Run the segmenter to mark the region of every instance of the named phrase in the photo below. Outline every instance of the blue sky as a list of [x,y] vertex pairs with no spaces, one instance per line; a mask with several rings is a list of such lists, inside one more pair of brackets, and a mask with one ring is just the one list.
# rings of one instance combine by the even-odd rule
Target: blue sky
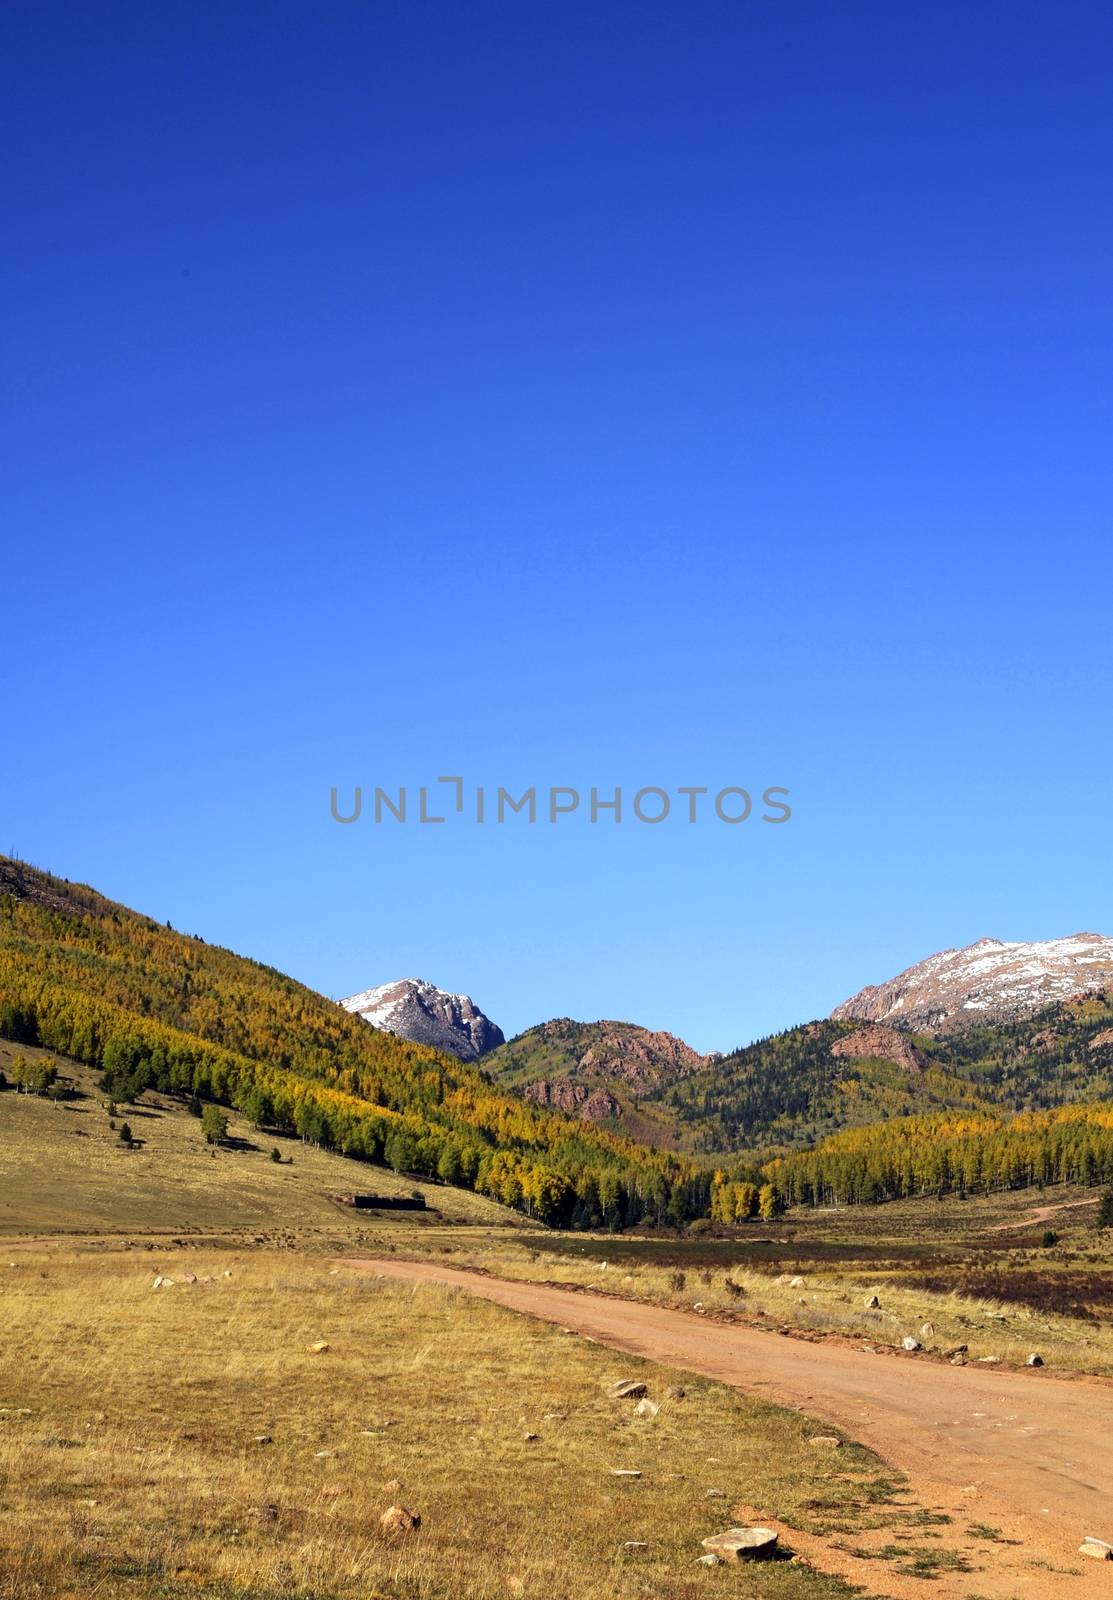
[[[628,1017],[721,1048],[816,1014],[940,946],[1110,929],[1110,304],[1113,21],[1105,5],[662,4],[17,4],[0,19],[5,194],[2,623],[5,726],[0,755],[0,846],[339,995],[408,973],[472,994],[509,1033],[552,1015]],[[786,826],[663,823],[337,827],[328,789],[429,784],[444,772],[492,787],[787,786],[795,814]]]

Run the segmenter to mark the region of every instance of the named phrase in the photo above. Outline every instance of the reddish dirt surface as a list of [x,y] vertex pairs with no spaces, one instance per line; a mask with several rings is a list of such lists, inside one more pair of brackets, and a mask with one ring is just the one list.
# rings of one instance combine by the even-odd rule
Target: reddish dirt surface
[[1099,1205],[1100,1195],[1087,1199],[1043,1205],[1010,1221],[989,1227],[984,1231],[994,1233],[1016,1231],[1048,1221],[1058,1212],[1085,1207]]
[[[343,1260],[349,1268],[407,1280],[456,1287],[514,1310],[557,1323],[618,1350],[709,1377],[836,1425],[907,1475],[917,1504],[952,1518],[933,1545],[962,1555],[974,1570],[941,1572],[930,1581],[897,1573],[890,1561],[857,1559],[833,1543],[786,1530],[786,1540],[814,1565],[863,1585],[873,1594],[1014,1600],[1080,1600],[1113,1595],[1113,1565],[1077,1555],[1084,1534],[1113,1540],[1113,1385],[1099,1379],[949,1365],[899,1353],[873,1354],[836,1341],[807,1341],[713,1321],[688,1312],[391,1258],[384,1260]],[[968,1536],[970,1524],[987,1524],[1001,1531],[996,1542]],[[878,1538],[847,1536],[851,1548],[878,1548]],[[746,1511],[776,1523],[775,1508],[745,1507]]]

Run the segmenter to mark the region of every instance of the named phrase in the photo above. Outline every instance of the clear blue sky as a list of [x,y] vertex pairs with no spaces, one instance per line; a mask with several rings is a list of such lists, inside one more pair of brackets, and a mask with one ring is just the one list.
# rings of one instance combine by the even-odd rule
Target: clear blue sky
[[[807,1017],[945,944],[1112,928],[1110,703],[1113,20],[1105,4],[486,4],[14,3],[0,17],[4,313],[1,846],[338,994],[413,972],[472,995],[509,1033],[552,1015],[628,1017],[719,1048]],[[329,821],[328,788],[426,783],[445,772],[490,785],[787,785],[795,811],[789,825],[380,826]]]

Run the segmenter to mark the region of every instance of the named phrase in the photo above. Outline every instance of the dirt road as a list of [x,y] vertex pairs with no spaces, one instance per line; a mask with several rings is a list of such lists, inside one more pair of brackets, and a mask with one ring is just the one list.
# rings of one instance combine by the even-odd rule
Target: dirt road
[[1055,1214],[1063,1211],[1099,1205],[1100,1195],[1085,1199],[1042,1205],[1007,1222],[993,1225],[984,1231],[991,1233],[1020,1231],[1025,1228],[1050,1220]]
[[[816,1343],[714,1321],[683,1311],[485,1276],[432,1263],[388,1260],[346,1260],[347,1266],[396,1278],[453,1286],[520,1312],[555,1322],[621,1351],[704,1375],[835,1424],[907,1474],[920,1502],[949,1513],[957,1529],[975,1522],[1000,1527],[1004,1540],[978,1548],[985,1567],[954,1582],[920,1583],[916,1592],[1036,1597],[1066,1591],[1078,1599],[1113,1593],[1113,1565],[1076,1556],[1083,1535],[1113,1540],[1113,1385],[1099,1379],[1057,1377],[1044,1371],[1000,1372],[974,1365],[958,1368],[923,1357],[870,1353],[833,1341]],[[877,1593],[884,1576],[873,1563],[852,1574]],[[894,1594],[908,1585],[884,1582],[885,1591]]]

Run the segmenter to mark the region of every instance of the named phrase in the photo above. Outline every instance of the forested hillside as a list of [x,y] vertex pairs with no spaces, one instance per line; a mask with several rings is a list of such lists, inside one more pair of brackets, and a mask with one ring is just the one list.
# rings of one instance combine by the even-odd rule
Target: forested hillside
[[763,1145],[805,1146],[842,1127],[868,1123],[882,1118],[954,1106],[976,1106],[982,1103],[981,1091],[929,1056],[918,1069],[876,1056],[841,1056],[833,1052],[856,1031],[854,1023],[823,1021],[797,1027],[731,1053],[670,1088],[664,1099],[679,1121],[684,1144],[697,1151],[728,1151]]
[[1096,1184],[1113,1182],[1113,1105],[1075,1105],[1008,1116],[960,1113],[898,1118],[888,1122],[845,1131],[822,1142],[816,1149],[777,1159],[767,1165],[765,1175],[792,1204],[870,1203],[920,1195],[980,1192],[1064,1183]]
[[477,1190],[552,1223],[628,1225],[648,1217],[679,1220],[708,1211],[711,1176],[694,1163],[498,1092],[470,1065],[371,1028],[339,1006],[277,971],[161,925],[98,894],[0,857],[0,1036],[53,1050],[101,1069],[106,1091],[124,1103],[147,1088],[231,1104],[258,1123],[294,1130],[307,1140],[354,1156]]
[[876,1056],[839,1055],[845,1041],[861,1030],[856,1022],[828,1020],[806,1024],[737,1050],[673,1085],[662,1099],[679,1120],[682,1144],[698,1152],[739,1150],[763,1144],[805,1147],[840,1130],[898,1116],[918,1116],[938,1110],[1037,1110],[1113,1097],[1113,997],[1089,995],[1050,1006],[1027,1020],[974,1028],[938,1039],[923,1035],[905,1035],[917,1058],[916,1066]]

